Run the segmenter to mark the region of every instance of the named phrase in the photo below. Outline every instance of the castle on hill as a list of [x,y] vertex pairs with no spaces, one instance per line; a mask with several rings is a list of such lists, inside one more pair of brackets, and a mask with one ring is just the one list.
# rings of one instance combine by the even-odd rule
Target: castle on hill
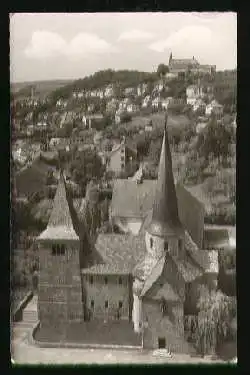
[[41,327],[53,327],[59,324],[82,323],[87,324],[95,320],[99,322],[118,322],[127,321],[135,335],[139,337],[144,348],[166,347],[173,352],[193,352],[185,338],[184,325],[184,315],[197,313],[197,303],[201,285],[210,289],[217,287],[218,259],[216,251],[203,250],[200,244],[195,243],[180,219],[178,209],[176,190],[173,176],[171,155],[167,131],[167,116],[166,118],[158,175],[154,195],[153,205],[142,228],[137,235],[129,234],[99,234],[94,244],[86,228],[84,210],[76,211],[68,192],[63,174],[61,173],[51,215],[46,229],[38,237],[40,269],[38,293],[38,312]]

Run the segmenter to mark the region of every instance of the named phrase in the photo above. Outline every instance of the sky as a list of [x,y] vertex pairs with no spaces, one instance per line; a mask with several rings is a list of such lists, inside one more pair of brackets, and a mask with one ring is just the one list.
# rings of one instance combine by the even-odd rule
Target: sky
[[237,68],[237,13],[227,12],[189,13],[175,12],[143,13],[14,13],[10,18],[10,82],[22,82],[40,80],[73,79],[82,78],[99,70],[112,69],[124,69],[146,71],[150,72],[155,71],[160,63],[168,64],[169,56],[172,51],[173,58],[190,58],[194,57],[202,64],[209,64],[216,65],[216,70],[233,69]]

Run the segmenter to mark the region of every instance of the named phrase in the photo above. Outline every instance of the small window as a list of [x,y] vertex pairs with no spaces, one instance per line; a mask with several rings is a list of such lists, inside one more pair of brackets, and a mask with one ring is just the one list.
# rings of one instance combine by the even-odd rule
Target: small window
[[65,255],[65,245],[59,245],[59,255]]
[[125,151],[125,149],[123,147],[121,150],[121,153],[124,153]]
[[178,241],[178,246],[179,250],[182,250],[182,241],[180,238]]
[[108,301],[105,301],[105,308],[108,308]]
[[52,254],[54,257],[57,253],[57,245],[52,245]]
[[90,276],[90,284],[93,284],[93,276]]
[[61,255],[65,255],[65,249],[66,251],[65,245],[55,244],[53,245],[52,246],[52,255],[54,256],[58,255],[56,256]]
[[151,236],[150,241],[150,247],[152,250],[153,246],[153,238]]
[[94,308],[94,300],[91,300],[91,308]]
[[122,308],[123,305],[122,301],[119,301],[119,308]]
[[119,284],[122,285],[122,279],[123,278],[119,277]]
[[122,170],[123,169],[124,169],[125,166],[123,162],[121,165]]
[[164,251],[168,251],[168,243],[166,240],[164,243]]
[[107,285],[108,283],[108,278],[106,276],[104,279],[105,284]]
[[124,161],[125,160],[124,156],[121,156],[121,161]]

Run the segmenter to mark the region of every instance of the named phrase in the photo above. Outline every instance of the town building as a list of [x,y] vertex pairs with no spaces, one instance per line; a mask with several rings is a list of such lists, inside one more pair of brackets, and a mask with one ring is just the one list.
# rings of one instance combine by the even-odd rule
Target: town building
[[[184,315],[194,313],[196,308],[200,285],[210,288],[216,288],[218,269],[217,251],[201,250],[201,246],[197,245],[179,219],[178,209],[167,130],[165,129],[153,206],[142,233],[137,236],[122,234],[99,234],[94,244],[86,228],[86,221],[84,209],[76,210],[68,193],[63,173],[61,173],[51,215],[47,227],[37,238],[40,266],[38,294],[38,309],[40,328],[64,329],[72,324],[83,324],[88,325],[91,320],[110,327],[113,321],[124,328],[123,322],[127,322],[127,330],[133,330],[133,334],[141,340],[142,347],[147,349],[167,347],[171,352],[193,353],[195,349],[185,340]],[[196,212],[189,210],[189,218],[196,217]],[[187,199],[183,196],[183,203]]]
[[196,60],[194,56],[191,58],[177,59],[173,59],[172,54],[171,52],[170,56],[169,61],[168,67],[169,65],[169,73],[179,75],[185,75],[189,73],[198,74],[210,74],[210,75],[214,74],[216,70],[216,66],[208,65],[202,65]]
[[219,104],[216,100],[214,100],[206,106],[205,113],[207,116],[211,116],[213,113],[217,118],[221,118],[223,116],[223,112],[224,110],[223,105]]
[[87,115],[83,115],[82,120],[82,124],[83,122],[84,127],[90,129],[95,128],[95,126],[100,126],[98,125],[103,124],[104,117],[102,113],[94,113],[96,114]]
[[127,144],[125,139],[124,139],[119,143],[114,145],[110,153],[108,153],[107,160],[107,171],[112,172],[116,175],[118,175],[122,172],[124,172],[130,167],[132,168],[134,162],[136,161],[137,157],[137,153],[135,149],[131,147]]
[[202,86],[198,85],[191,85],[186,88],[186,90],[187,104],[192,105],[197,101],[197,99],[204,97],[205,93],[204,94],[204,89]]

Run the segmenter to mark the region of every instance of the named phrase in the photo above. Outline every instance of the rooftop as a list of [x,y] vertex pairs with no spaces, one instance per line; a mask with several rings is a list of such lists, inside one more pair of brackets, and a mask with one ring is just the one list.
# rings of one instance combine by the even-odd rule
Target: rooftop
[[97,252],[102,260],[96,264],[86,268],[82,268],[82,273],[95,273],[100,274],[104,273],[109,274],[131,274],[136,264],[140,262],[144,257],[146,253],[145,240],[143,236],[139,236],[116,234],[99,234],[96,241],[95,248]]

